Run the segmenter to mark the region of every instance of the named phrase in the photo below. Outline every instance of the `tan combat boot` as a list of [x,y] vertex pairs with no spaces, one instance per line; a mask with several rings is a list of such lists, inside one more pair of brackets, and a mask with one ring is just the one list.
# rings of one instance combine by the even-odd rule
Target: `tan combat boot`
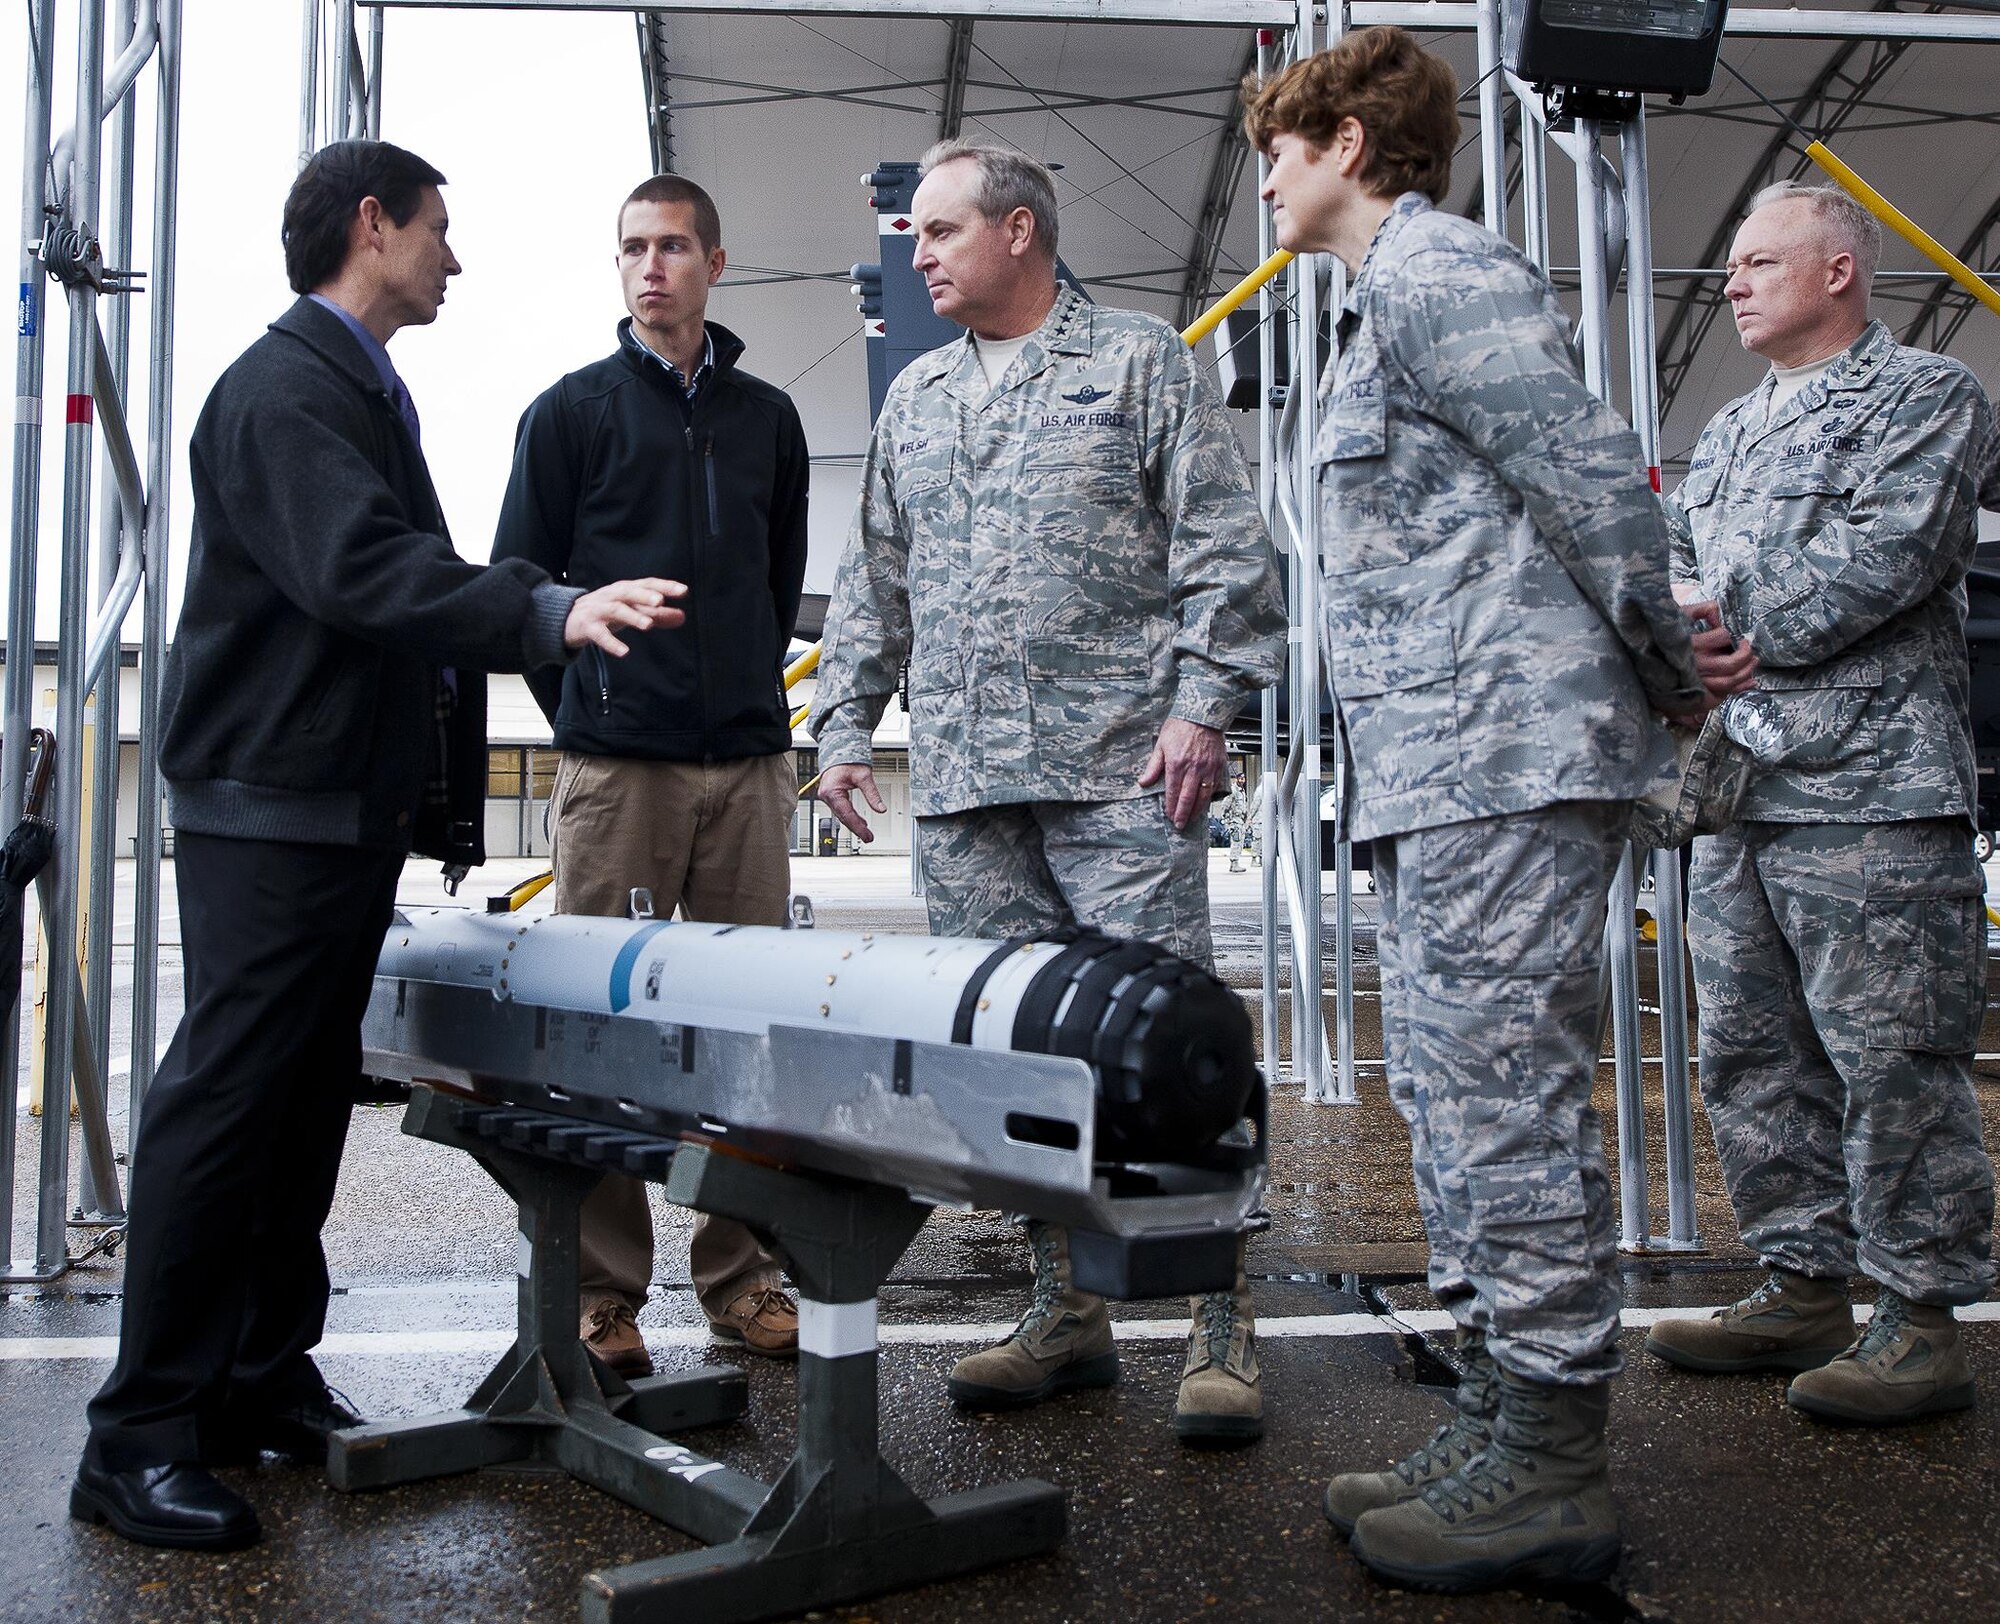
[[1366,1512],[1412,1498],[1433,1482],[1466,1463],[1491,1441],[1493,1421],[1499,1406],[1499,1371],[1487,1351],[1483,1332],[1460,1329],[1456,1340],[1463,1370],[1456,1392],[1454,1414],[1429,1440],[1385,1472],[1339,1474],[1330,1481],[1324,1500],[1324,1514],[1343,1535],[1352,1535],[1356,1521]]
[[1856,1330],[1845,1279],[1818,1279],[1773,1268],[1766,1282],[1745,1299],[1702,1318],[1672,1318],[1656,1323],[1645,1342],[1645,1350],[1681,1368],[1704,1373],[1801,1372],[1827,1363],[1855,1340]]
[[1379,1577],[1424,1590],[1457,1591],[1493,1588],[1524,1580],[1582,1584],[1602,1580],[1616,1567],[1622,1546],[1619,1522],[1608,1479],[1604,1436],[1610,1386],[1557,1387],[1531,1382],[1503,1371],[1491,1443],[1469,1461],[1407,1499],[1363,1513],[1354,1526],[1351,1548],[1358,1559]]
[[1025,1226],[1035,1259],[1033,1296],[1027,1313],[1005,1341],[960,1359],[948,1377],[948,1394],[959,1407],[986,1410],[1026,1406],[1069,1389],[1109,1386],[1117,1380],[1118,1362],[1110,1320],[1103,1299],[1073,1287],[1066,1230],[1036,1221]]
[[1831,1362],[1795,1377],[1788,1391],[1788,1404],[1818,1419],[1869,1425],[1896,1425],[1974,1406],[1974,1382],[1951,1308],[1916,1304],[1884,1289],[1867,1330]]
[[1246,1444],[1261,1437],[1263,1410],[1255,1343],[1255,1320],[1240,1251],[1234,1291],[1189,1299],[1193,1319],[1174,1417],[1174,1431],[1181,1441],[1196,1445]]

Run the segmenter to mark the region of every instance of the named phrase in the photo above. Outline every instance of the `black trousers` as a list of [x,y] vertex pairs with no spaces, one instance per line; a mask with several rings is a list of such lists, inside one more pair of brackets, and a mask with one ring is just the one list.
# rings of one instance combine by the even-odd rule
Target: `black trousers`
[[89,1406],[91,1456],[111,1471],[200,1458],[204,1439],[237,1418],[284,1407],[319,1392],[322,1380],[309,1355],[322,1336],[330,1286],[319,1234],[332,1202],[360,1061],[360,1028],[403,861],[395,852],[182,834],[176,840],[187,1008],[144,1104],[133,1154],[120,1350],[111,1378]]

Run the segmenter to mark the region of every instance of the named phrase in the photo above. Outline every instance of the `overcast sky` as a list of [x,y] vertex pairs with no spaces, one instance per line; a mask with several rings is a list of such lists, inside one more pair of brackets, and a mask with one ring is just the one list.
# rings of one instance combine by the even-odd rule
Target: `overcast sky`
[[[387,13],[383,135],[425,156],[446,174],[453,247],[464,265],[434,326],[405,329],[389,347],[422,412],[425,450],[460,552],[485,559],[507,474],[515,424],[527,401],[563,373],[609,352],[622,307],[613,261],[616,206],[651,169],[632,14],[393,10]],[[302,7],[294,0],[190,0],[185,4],[172,528],[184,547],[189,518],[185,441],[216,375],[290,303],[278,237],[279,213],[297,164]],[[61,512],[61,423],[67,340],[60,288],[48,286],[46,413],[39,635],[53,637]],[[0,17],[0,187],[10,218],[19,211],[21,92],[27,69],[25,8],[17,4]],[[813,585],[825,585],[844,525],[852,471],[835,469],[815,512]],[[72,6],[65,6],[55,55],[55,129],[73,122],[76,73]],[[141,77],[140,264],[150,262],[152,67]],[[134,430],[143,451],[145,373],[135,378]],[[143,334],[148,301],[133,299],[134,326]],[[710,312],[728,321],[726,290]],[[4,483],[14,484],[10,444]],[[175,603],[183,569],[175,558]]]

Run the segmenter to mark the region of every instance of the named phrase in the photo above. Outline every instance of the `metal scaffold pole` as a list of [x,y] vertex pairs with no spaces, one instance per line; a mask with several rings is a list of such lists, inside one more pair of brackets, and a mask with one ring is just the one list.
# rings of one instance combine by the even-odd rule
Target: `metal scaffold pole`
[[[1304,1083],[1307,1100],[1323,1099],[1328,1085],[1323,1006],[1321,996],[1322,930],[1319,806],[1321,787],[1318,507],[1311,477],[1311,451],[1317,432],[1321,255],[1302,254],[1291,264],[1293,385],[1287,404],[1292,430],[1287,476],[1292,514],[1290,742],[1296,770],[1286,811],[1291,860],[1287,867],[1297,893],[1291,916],[1293,955],[1292,1074]],[[1294,55],[1302,60],[1318,47],[1314,5],[1301,0]],[[1329,34],[1340,25],[1329,18]]]
[[369,16],[365,74],[366,105],[363,132],[368,139],[379,140],[382,108],[380,86],[384,46],[383,34],[384,14],[381,6],[369,7]]
[[354,0],[334,0],[335,49],[334,106],[336,110],[331,133],[333,139],[354,139],[365,127],[365,111],[358,101],[355,91],[360,72],[360,49],[357,35]]
[[318,115],[319,53],[321,30],[320,0],[302,0],[302,32],[301,85],[297,166],[302,169],[318,146]]
[[[1263,690],[1260,701],[1260,776],[1257,806],[1261,904],[1262,1051],[1267,1075],[1274,1079],[1279,1075],[1280,1036],[1279,1001],[1282,971],[1278,926],[1280,916],[1278,788],[1282,771],[1278,745],[1279,693],[1275,687]],[[1278,436],[1274,392],[1277,386],[1277,301],[1269,279],[1258,290],[1259,437],[1258,504],[1272,536],[1280,534],[1275,492]],[[1257,69],[1260,82],[1269,78],[1276,61],[1276,34],[1265,28],[1257,34]],[[1256,213],[1260,263],[1268,261],[1276,246],[1270,211],[1260,203]],[[1256,152],[1256,171],[1260,198],[1270,165],[1262,151]]]
[[[357,0],[336,0],[334,15],[335,41],[334,130],[329,139],[379,139],[381,109],[378,88],[383,52],[383,15],[380,7],[368,7],[367,38],[362,38]],[[311,95],[313,86],[309,78],[306,94]],[[308,61],[309,73],[317,65]]]
[[[108,1078],[110,1070],[110,1029],[120,749],[119,664],[115,647],[108,669],[95,676],[87,881],[79,895],[84,917],[87,1036],[97,1077]],[[116,70],[104,96],[106,141],[103,252],[106,266],[126,267],[132,264],[137,92],[130,78],[119,95]],[[100,614],[106,611],[126,548],[137,557],[142,541],[138,525],[129,525],[115,467],[108,461],[100,480],[94,604]],[[107,300],[97,390],[128,400],[131,312],[128,297]],[[122,64],[138,30],[137,0],[113,0],[113,46]],[[88,1214],[112,1216],[87,1159],[79,1173],[80,1207]]]
[[[46,226],[53,69],[53,0],[29,0],[19,277],[7,657],[5,670],[4,727],[0,732],[0,835],[11,829],[22,810],[28,734],[34,723],[35,617],[44,377],[44,277],[37,249]],[[0,1026],[0,1202],[0,1275],[13,1273],[13,1234],[19,1112],[19,1023],[11,1014]]]
[[[1688,1083],[1679,854],[1667,851],[1653,856],[1668,1167],[1669,1237],[1651,1236],[1637,902],[1640,853],[1628,845],[1611,888],[1604,941],[1603,975],[1612,1028],[1620,1186],[1620,1245],[1627,1252],[1697,1247],[1693,1206],[1693,1132]],[[1577,118],[1573,135],[1559,138],[1576,166],[1581,348],[1587,385],[1602,399],[1611,402],[1611,297],[1616,275],[1610,256],[1614,241],[1621,247],[1627,278],[1627,330],[1632,418],[1649,471],[1656,480],[1659,456],[1651,297],[1652,254],[1643,108],[1618,127],[1623,178],[1602,157],[1603,126],[1597,119]],[[1524,148],[1542,144],[1543,124],[1524,87],[1516,86],[1522,97]]]
[[[1688,1016],[1681,853],[1665,849],[1649,854],[1653,880],[1669,1230],[1664,1240],[1650,1234],[1650,1196],[1643,1159],[1639,1167],[1641,1228],[1626,1233],[1626,1246],[1642,1244],[1651,1249],[1687,1250],[1700,1247],[1694,1205],[1694,1144],[1687,1031]],[[1654,489],[1660,486],[1660,454],[1653,304],[1653,256],[1646,118],[1643,103],[1619,131],[1625,198],[1628,361],[1631,383],[1630,413]],[[1626,1133],[1625,1099],[1620,1095],[1620,1145]],[[1634,1076],[1642,1076],[1635,1034]],[[1636,1098],[1633,1106],[1643,1111],[1643,1098]]]
[[[1324,283],[1338,299],[1341,273],[1322,255],[1301,255],[1288,266],[1291,299],[1286,328],[1290,377],[1280,418],[1268,387],[1260,405],[1260,497],[1272,535],[1287,563],[1289,636],[1286,658],[1285,737],[1281,755],[1278,740],[1279,695],[1267,691],[1263,701],[1261,742],[1265,761],[1260,826],[1263,848],[1263,981],[1267,1067],[1277,1076],[1280,1028],[1277,1012],[1287,970],[1290,984],[1290,1075],[1312,1103],[1350,1103],[1355,1099],[1353,1038],[1351,848],[1341,839],[1336,853],[1335,990],[1337,1060],[1329,1050],[1321,993],[1322,929],[1321,795],[1324,782],[1320,730],[1323,683],[1320,646],[1318,511],[1314,490],[1312,448],[1317,426],[1318,335]],[[1260,295],[1260,366],[1268,385],[1276,380],[1275,302],[1267,290]],[[1318,42],[1316,7],[1303,0],[1291,36],[1293,61],[1311,53]],[[1273,246],[1268,210],[1259,211],[1260,250],[1268,261]],[[1260,73],[1275,64],[1269,35],[1260,35]],[[1337,804],[1346,789],[1337,759],[1334,786]],[[1328,24],[1337,34],[1341,21],[1336,13]]]
[[[17,389],[16,484],[1,797],[19,815],[27,735],[34,722],[34,625],[37,594],[44,276],[64,284],[69,313],[53,794],[45,812],[55,831],[55,853],[37,879],[45,945],[41,1147],[33,1265],[25,1274],[14,1269],[12,1190],[16,1156],[19,1054],[9,1022],[0,1084],[7,1096],[0,1160],[0,1200],[6,1200],[0,1278],[49,1280],[71,1265],[66,1229],[75,1221],[118,1232],[125,1217],[105,1095],[109,1056],[118,794],[118,658],[122,623],[144,590],[147,632],[141,660],[140,789],[154,800],[150,818],[142,804],[135,880],[131,1126],[135,1128],[151,1076],[157,1003],[159,782],[149,746],[157,730],[159,665],[165,639],[166,491],[170,483],[171,285],[177,145],[179,0],[112,0],[117,59],[104,66],[105,0],[88,0],[79,13],[76,121],[50,148],[51,5],[30,7],[33,55],[23,201],[24,247]],[[148,459],[143,472],[129,432],[124,385],[130,362],[130,320],[120,301],[138,290],[131,267],[136,166],[136,80],[156,55],[161,63],[154,185],[154,263],[164,282],[149,325],[150,405]],[[93,747],[90,838],[83,840],[86,700],[97,690],[102,723]],[[106,453],[95,581],[92,577],[92,484],[98,435]],[[74,1209],[69,1190],[69,1119],[74,1097],[84,1153]],[[80,977],[74,955],[80,926],[85,936],[87,974]],[[98,301],[112,295],[108,328],[99,325]]]
[[134,931],[129,1138],[136,1138],[143,1102],[155,1070],[162,847],[162,787],[154,743],[159,735],[163,670],[167,641],[169,522],[171,496],[173,349],[178,192],[181,0],[159,0],[158,73],[149,337],[147,499],[144,529],[144,586],[140,659]]
[[71,969],[77,930],[82,863],[77,841],[81,811],[86,623],[98,330],[95,226],[99,200],[103,76],[102,47],[104,0],[81,0],[78,28],[78,76],[70,171],[64,191],[63,225],[77,234],[78,257],[66,280],[69,325],[56,724],[57,758],[52,814],[58,838],[43,892],[47,949],[40,1182],[35,1269],[38,1274],[55,1275],[65,1266],[70,1106],[78,991]]
[[[1645,1122],[1635,927],[1636,893],[1634,852],[1629,844],[1620,860],[1610,894],[1603,957],[1612,1018],[1620,1175],[1622,1245],[1641,1244],[1649,1228]],[[1577,176],[1577,212],[1583,359],[1587,386],[1602,399],[1610,402],[1610,273],[1606,240],[1609,178],[1601,161],[1602,124],[1594,118],[1577,119],[1571,149]]]
[[1499,0],[1478,0],[1477,37],[1478,96],[1483,224],[1501,237],[1507,235],[1507,209],[1504,92],[1501,71],[1502,24]]
[[[1291,295],[1287,329],[1290,372],[1282,419],[1273,429],[1273,535],[1287,561],[1289,638],[1286,663],[1287,727],[1282,767],[1267,780],[1274,837],[1265,860],[1277,873],[1266,878],[1266,933],[1275,939],[1282,916],[1290,949],[1290,1074],[1311,1101],[1326,1097],[1332,1065],[1327,1050],[1320,993],[1321,882],[1318,802],[1320,791],[1317,511],[1311,494],[1310,454],[1316,405],[1316,334],[1321,256],[1303,255],[1288,266]],[[1314,7],[1302,0],[1291,39],[1295,61],[1312,52],[1317,34]],[[1275,1007],[1279,992],[1276,953],[1266,952],[1266,1007]]]

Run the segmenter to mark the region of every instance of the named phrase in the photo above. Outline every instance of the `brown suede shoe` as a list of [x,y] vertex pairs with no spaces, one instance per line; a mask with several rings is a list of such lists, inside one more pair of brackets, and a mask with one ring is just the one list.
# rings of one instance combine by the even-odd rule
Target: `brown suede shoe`
[[798,1313],[795,1299],[777,1284],[762,1284],[749,1288],[734,1298],[719,1314],[710,1318],[710,1333],[716,1340],[743,1345],[746,1351],[769,1358],[788,1359],[796,1356],[798,1349]]
[[589,1300],[584,1304],[579,1333],[586,1348],[614,1373],[622,1377],[644,1377],[653,1374],[654,1366],[636,1322],[633,1310],[621,1299],[607,1297]]

